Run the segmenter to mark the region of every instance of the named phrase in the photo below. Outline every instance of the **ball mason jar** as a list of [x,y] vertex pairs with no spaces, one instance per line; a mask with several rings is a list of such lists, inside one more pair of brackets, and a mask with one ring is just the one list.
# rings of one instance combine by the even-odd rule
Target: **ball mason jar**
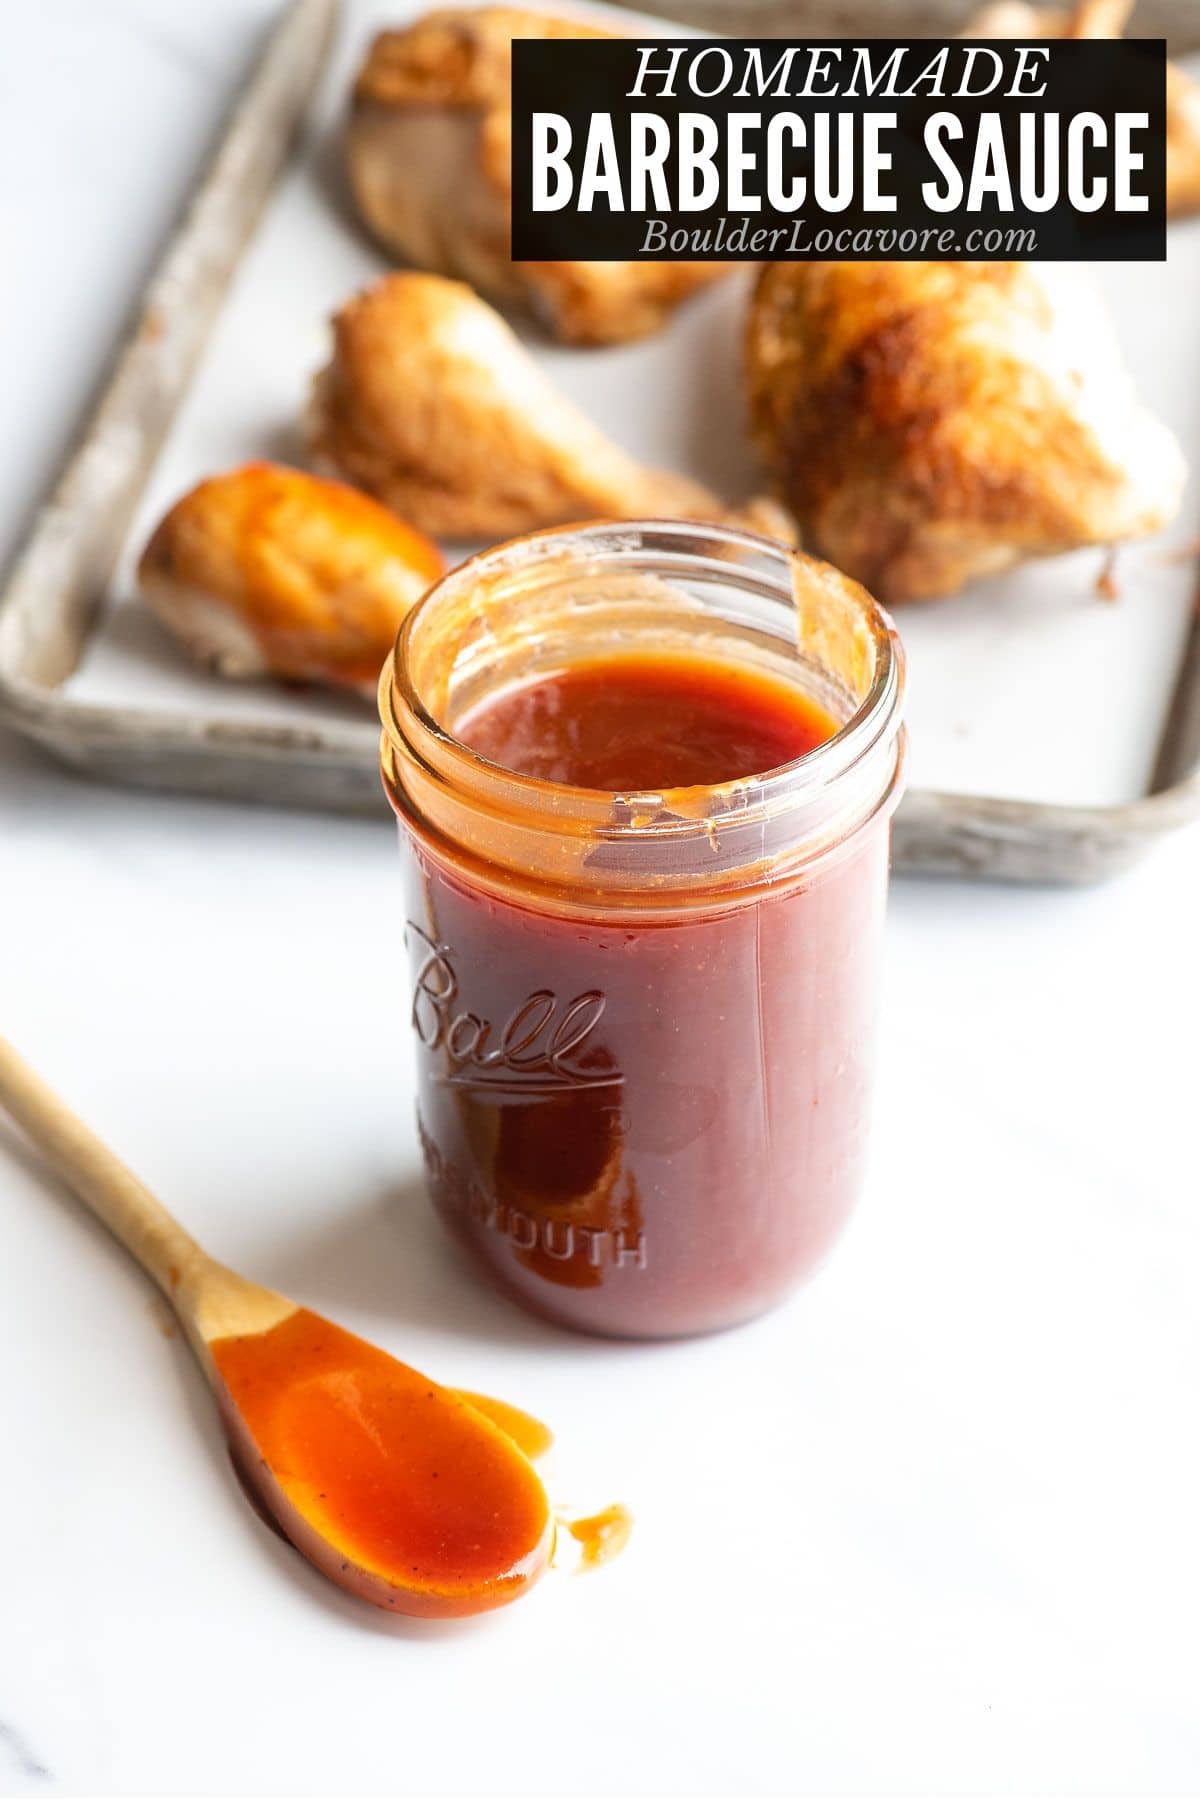
[[[575,527],[535,534],[477,556],[446,575],[408,615],[381,679],[382,771],[405,851],[405,915],[395,931],[400,1011],[417,1039],[419,1137],[434,1207],[478,1264],[518,1302],[558,1324],[612,1336],[672,1336],[731,1326],[775,1304],[819,1263],[839,1233],[862,1184],[891,815],[901,790],[903,656],[887,616],[860,587],[818,562],[733,527],[650,521]],[[493,765],[456,738],[456,724],[517,683],[639,649],[733,664],[797,686],[837,722],[836,734],[789,765],[708,788],[619,794],[559,785]]]

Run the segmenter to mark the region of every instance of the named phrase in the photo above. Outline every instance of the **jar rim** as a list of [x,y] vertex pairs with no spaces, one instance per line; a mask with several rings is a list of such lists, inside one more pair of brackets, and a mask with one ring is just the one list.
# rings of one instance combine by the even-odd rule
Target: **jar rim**
[[[785,800],[790,806],[810,792],[830,786],[859,765],[882,741],[897,734],[904,683],[904,655],[889,615],[863,587],[828,564],[755,532],[719,523],[650,518],[625,521],[598,520],[538,530],[473,554],[443,575],[407,613],[379,679],[379,704],[385,747],[400,748],[404,738],[399,717],[407,713],[435,747],[445,771],[482,772],[503,785],[509,802],[536,810],[572,808],[597,823],[603,814],[605,838],[692,835],[709,829],[712,819],[735,811],[745,818],[747,790],[754,789],[753,809],[771,811]],[[408,653],[414,635],[433,608],[453,594],[504,568],[573,555],[602,565],[609,560],[627,570],[702,572],[730,581],[731,564],[718,553],[749,549],[772,567],[773,578],[762,573],[751,580],[743,573],[735,585],[750,585],[780,601],[794,596],[798,582],[838,582],[839,597],[853,602],[869,634],[874,660],[869,687],[856,707],[831,736],[786,764],[724,782],[676,788],[611,790],[579,787],[516,771],[480,755],[431,713],[412,676]],[[689,806],[686,817],[669,814],[671,797],[703,794],[710,800],[701,817]],[[698,554],[695,545],[703,539],[719,554]],[[649,538],[654,548],[639,548]]]

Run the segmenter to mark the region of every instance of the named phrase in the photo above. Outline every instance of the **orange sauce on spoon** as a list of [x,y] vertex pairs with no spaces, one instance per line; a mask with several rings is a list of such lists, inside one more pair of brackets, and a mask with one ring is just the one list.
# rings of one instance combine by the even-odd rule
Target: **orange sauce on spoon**
[[306,1308],[298,1310],[264,1333],[216,1340],[210,1348],[228,1396],[227,1419],[237,1447],[286,1535],[341,1586],[396,1611],[426,1616],[454,1616],[484,1611],[516,1599],[545,1571],[553,1545],[554,1526],[545,1490],[519,1443],[545,1447],[546,1429],[514,1407],[473,1396],[468,1401]]
[[549,1449],[554,1441],[552,1432],[544,1423],[527,1412],[504,1401],[463,1389],[454,1389],[456,1396],[481,1412],[510,1437],[527,1458],[537,1459]]

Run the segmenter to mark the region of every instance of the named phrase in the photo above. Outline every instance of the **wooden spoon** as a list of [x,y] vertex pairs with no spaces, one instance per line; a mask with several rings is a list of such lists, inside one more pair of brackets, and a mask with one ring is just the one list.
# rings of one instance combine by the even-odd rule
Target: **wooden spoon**
[[553,1545],[553,1518],[542,1483],[516,1439],[533,1446],[539,1428],[527,1415],[477,1396],[465,1399],[278,1293],[253,1284],[212,1259],[0,1037],[0,1102],[78,1194],[158,1284],[174,1309],[213,1392],[239,1473],[251,1496],[302,1554],[339,1586],[379,1606],[417,1616],[458,1616],[490,1610],[521,1596],[546,1569]]

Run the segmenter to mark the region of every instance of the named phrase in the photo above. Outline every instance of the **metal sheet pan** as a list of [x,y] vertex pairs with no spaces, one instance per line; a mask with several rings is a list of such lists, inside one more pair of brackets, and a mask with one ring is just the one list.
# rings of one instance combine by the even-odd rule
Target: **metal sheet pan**
[[[77,678],[106,615],[106,601],[164,443],[236,271],[305,116],[331,40],[336,0],[292,0],[236,108],[213,163],[147,291],[140,322],[118,357],[113,377],[13,570],[0,604],[0,714],[23,734],[91,777],[247,801],[367,813],[383,810],[376,768],[377,732],[369,715],[331,702],[277,704],[267,695],[232,710],[200,683],[186,703],[165,704],[149,672],[143,697],[113,697]],[[1191,626],[1173,690],[1164,682],[1153,726],[1159,741],[1139,791],[1106,804],[910,788],[895,822],[897,870],[1031,881],[1087,881],[1110,874],[1135,859],[1158,836],[1200,816],[1200,630]],[[796,12],[761,0],[678,1],[674,10],[711,27],[766,34]],[[815,0],[805,16],[810,31],[880,30],[880,7]],[[889,5],[888,29],[899,31],[902,9]],[[952,27],[963,9],[948,0],[943,14]],[[940,629],[933,617],[919,629],[926,637]],[[910,28],[926,27],[927,4]]]

